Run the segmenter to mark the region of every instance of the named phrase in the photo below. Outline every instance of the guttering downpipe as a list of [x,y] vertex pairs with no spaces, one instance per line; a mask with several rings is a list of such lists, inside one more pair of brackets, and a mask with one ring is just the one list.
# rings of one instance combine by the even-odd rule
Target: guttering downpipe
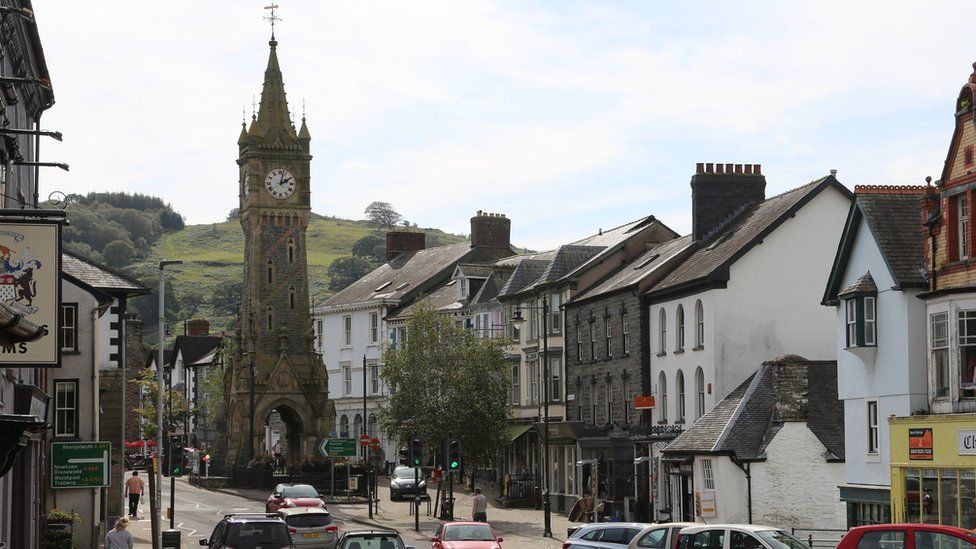
[[739,461],[734,453],[729,456],[731,461],[731,462],[743,471],[746,476],[747,482],[747,502],[748,524],[752,524],[753,522],[752,485],[751,478],[751,462],[744,462]]

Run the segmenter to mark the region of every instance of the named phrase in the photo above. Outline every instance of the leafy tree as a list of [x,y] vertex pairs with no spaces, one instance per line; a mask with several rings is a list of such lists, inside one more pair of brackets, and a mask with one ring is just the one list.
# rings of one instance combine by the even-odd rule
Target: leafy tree
[[179,231],[185,229],[185,223],[181,215],[171,210],[161,210],[159,213],[159,218],[163,228],[167,230],[172,230]]
[[105,262],[109,267],[120,268],[130,263],[137,253],[136,248],[126,240],[115,240],[106,245],[102,251],[102,255]]
[[369,221],[374,224],[383,227],[393,227],[402,219],[402,215],[395,211],[390,203],[374,201],[366,208],[365,213]]
[[366,258],[376,263],[383,263],[386,259],[386,241],[384,235],[373,233],[363,237],[354,243],[352,248],[352,252],[354,256]]
[[332,262],[327,271],[329,279],[329,289],[336,291],[342,290],[369,272],[372,268],[369,262],[361,257],[348,256],[338,258]]
[[62,244],[66,250],[101,264],[103,261],[101,254],[93,249],[89,244],[83,242],[73,241],[64,241]]
[[236,221],[239,219],[240,209],[239,207],[234,207],[227,213],[226,221]]
[[[143,396],[142,405],[134,410],[139,416],[142,431],[147,438],[159,440],[157,436],[157,418],[158,386],[156,373],[147,367],[141,371],[136,379],[131,382],[141,386]],[[166,388],[164,392],[163,427],[165,431],[172,432],[179,426],[195,411],[189,408],[182,391]]]
[[396,440],[401,441],[414,434],[422,438],[427,449],[440,447],[441,442],[451,436],[460,439],[467,468],[490,464],[506,447],[511,387],[501,342],[496,339],[479,339],[473,332],[455,325],[453,319],[436,312],[428,302],[423,302],[407,323],[408,338],[405,344],[385,351],[382,378],[397,390],[391,395],[388,406],[380,411],[379,418],[382,429]]

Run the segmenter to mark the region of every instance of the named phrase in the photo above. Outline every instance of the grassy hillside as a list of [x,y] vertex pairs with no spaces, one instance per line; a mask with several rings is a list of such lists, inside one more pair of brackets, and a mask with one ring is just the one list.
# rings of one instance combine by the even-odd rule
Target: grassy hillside
[[[167,319],[185,320],[198,313],[208,318],[215,330],[232,328],[234,324],[235,304],[240,295],[243,271],[243,233],[239,221],[229,221],[216,224],[188,225],[183,230],[164,234],[151,248],[145,259],[138,260],[125,270],[155,290],[158,285],[158,261],[162,259],[182,260],[185,265],[167,268]],[[384,232],[366,222],[314,216],[307,231],[308,258],[311,291],[310,295],[314,303],[320,303],[329,297],[327,269],[336,258],[352,255],[351,250],[354,243],[371,233]],[[152,294],[133,303],[141,314],[147,330],[147,342],[155,331],[158,295]],[[427,234],[427,245],[432,246],[462,241],[463,237],[432,229],[423,229]],[[183,327],[179,323],[172,331],[181,332]]]

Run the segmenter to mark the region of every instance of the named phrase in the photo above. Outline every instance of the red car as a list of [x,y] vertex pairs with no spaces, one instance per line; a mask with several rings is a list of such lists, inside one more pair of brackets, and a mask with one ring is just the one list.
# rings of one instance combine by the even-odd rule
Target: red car
[[479,522],[446,522],[439,526],[435,534],[431,539],[432,543],[431,549],[500,549],[503,538],[497,537],[493,530],[488,524]]
[[278,484],[267,500],[266,505],[266,513],[276,513],[279,509],[299,507],[317,507],[326,508],[325,503],[316,490],[311,485],[305,484]]
[[976,549],[976,532],[956,527],[941,525],[910,523],[912,524],[884,524],[856,527],[851,529],[841,540],[836,549]]

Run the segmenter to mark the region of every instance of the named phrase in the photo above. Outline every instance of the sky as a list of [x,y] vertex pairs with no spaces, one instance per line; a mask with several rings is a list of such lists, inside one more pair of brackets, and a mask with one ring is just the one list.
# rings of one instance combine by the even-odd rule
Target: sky
[[[511,218],[514,245],[544,250],[652,214],[680,233],[691,231],[690,179],[698,162],[762,164],[769,197],[838,170],[838,179],[852,189],[855,184],[922,184],[926,175],[939,179],[952,130],[954,100],[973,69],[972,22],[961,2],[777,2],[389,1],[279,0],[278,51],[290,107],[297,120],[305,109],[312,140],[312,211],[359,220],[370,201],[389,201],[408,221],[465,235],[476,210],[504,213]],[[259,100],[270,35],[264,0],[212,0],[182,3],[48,0],[35,2],[36,16],[57,102],[42,118],[43,128],[64,132],[64,142],[43,141],[41,160],[70,163],[72,171],[49,170],[41,177],[42,192],[128,191],[161,196],[192,224],[223,221],[237,202],[237,142],[243,117],[250,117],[252,100]]]

